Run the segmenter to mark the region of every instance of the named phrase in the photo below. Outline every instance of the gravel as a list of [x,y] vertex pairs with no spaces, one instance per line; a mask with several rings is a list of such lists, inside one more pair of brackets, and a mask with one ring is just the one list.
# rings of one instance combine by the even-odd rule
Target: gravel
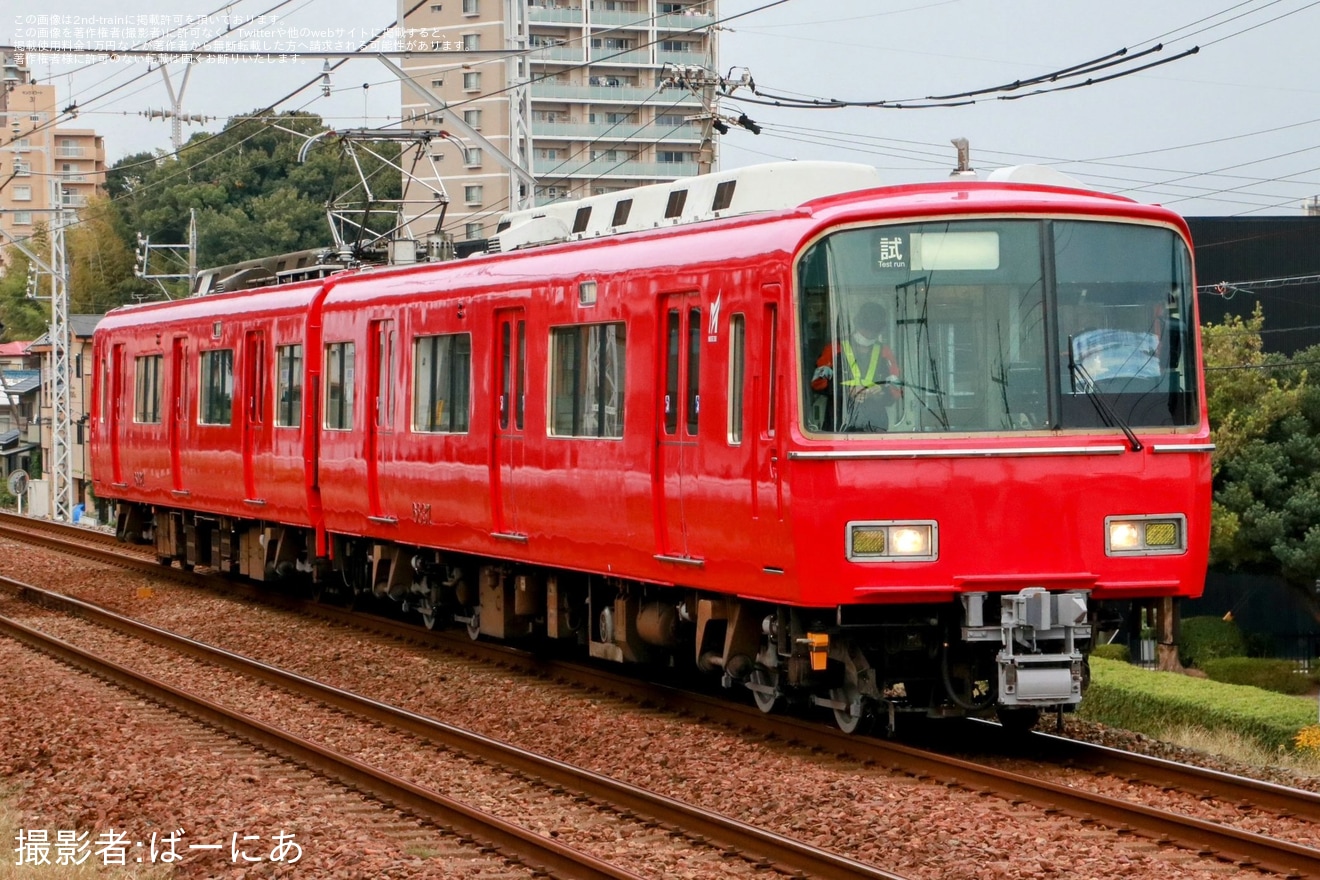
[[[1239,871],[1232,866],[1024,804],[854,765],[801,748],[749,739],[738,733],[512,673],[342,627],[179,586],[155,582],[149,598],[138,595],[146,577],[25,547],[19,566],[13,548],[0,541],[0,573],[59,590],[225,648],[714,810],[719,811],[914,878],[1158,877],[1219,878]],[[442,859],[410,855],[424,844],[398,842],[375,827],[382,810],[360,814],[275,795],[267,813],[253,812],[266,798],[267,771],[230,793],[236,775],[195,751],[171,755],[172,771],[155,773],[153,760],[164,756],[149,734],[127,733],[160,711],[132,705],[110,711],[86,698],[60,699],[58,681],[71,682],[75,673],[54,671],[45,679],[40,723],[30,727],[5,706],[0,760],[22,788],[17,801],[31,821],[72,823],[95,836],[111,824],[172,823],[227,833],[269,834],[285,826],[327,859],[326,874],[303,867],[298,876],[452,876]],[[1146,790],[1142,800],[1310,843],[1320,836],[1314,824],[1241,810],[1190,796]],[[1072,720],[1067,733],[1183,761],[1190,755],[1144,737]],[[372,742],[358,742],[423,777],[434,770],[418,759],[418,744],[377,731]],[[747,865],[736,860],[717,875],[712,864],[629,866],[643,876],[743,876]],[[80,730],[58,741],[81,751],[61,752],[60,773],[42,775],[32,756],[51,731]],[[389,872],[337,875],[334,854],[368,850]],[[1131,796],[1133,787],[1119,780],[1052,768],[1070,783]],[[11,676],[6,701],[32,701],[27,676]],[[119,768],[100,799],[88,796],[107,764]],[[565,815],[553,829],[546,819],[531,819],[543,833],[571,831],[577,819]],[[508,796],[508,815],[541,815]],[[433,830],[422,836],[433,847],[458,846]],[[582,830],[610,849],[609,832],[593,828]],[[1197,763],[1215,765],[1214,758],[1196,754]],[[291,711],[270,700],[275,715]],[[22,650],[8,646],[0,661]]]

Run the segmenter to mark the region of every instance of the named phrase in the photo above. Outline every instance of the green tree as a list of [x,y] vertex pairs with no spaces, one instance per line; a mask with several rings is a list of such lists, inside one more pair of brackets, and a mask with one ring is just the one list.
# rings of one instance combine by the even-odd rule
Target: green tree
[[[29,298],[29,279],[32,262],[26,252],[12,244],[4,251],[4,274],[0,276],[0,321],[5,324],[3,337],[6,341],[35,339],[48,329],[50,314],[49,301]],[[33,235],[24,244],[44,259],[48,259],[50,247],[48,235],[44,226],[39,226]],[[39,296],[49,295],[49,282],[46,278],[35,293]]]
[[1222,324],[1203,327],[1209,415],[1216,449],[1214,460],[1214,501],[1210,563],[1216,567],[1280,574],[1320,611],[1313,585],[1320,574],[1320,388],[1310,384],[1304,364],[1320,358],[1320,347],[1287,358],[1264,353],[1261,338],[1263,315],[1258,306],[1249,320],[1230,316]]
[[135,254],[128,242],[130,237],[121,217],[109,199],[103,197],[91,200],[79,213],[79,221],[65,232],[69,263],[70,312],[84,314],[98,314],[150,293],[149,286],[135,276]]
[[[148,236],[154,244],[186,243],[191,212],[196,211],[199,243],[198,267],[223,265],[296,250],[329,246],[332,241],[325,214],[328,201],[357,182],[357,170],[342,157],[332,138],[321,138],[298,160],[310,138],[324,132],[320,117],[303,113],[287,113],[271,118],[234,117],[220,133],[194,135],[176,157],[158,158],[142,153],[118,163],[108,176],[108,186],[126,229]],[[363,163],[367,173],[376,173],[373,184],[384,198],[397,198],[401,190],[401,176],[379,160],[368,157]]]

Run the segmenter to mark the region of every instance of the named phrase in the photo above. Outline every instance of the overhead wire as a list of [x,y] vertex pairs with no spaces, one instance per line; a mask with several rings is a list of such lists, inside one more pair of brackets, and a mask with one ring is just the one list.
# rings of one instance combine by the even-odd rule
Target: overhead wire
[[[61,122],[73,118],[80,112],[87,108],[78,106],[76,98],[69,107],[77,109],[71,113],[70,108],[52,116],[52,118],[25,132],[16,133],[6,143],[12,143],[21,137],[26,137],[58,126]],[[115,93],[152,74],[155,70],[149,65],[148,70],[89,99],[85,99],[84,103],[98,101]],[[268,15],[295,0],[279,0],[260,15]],[[225,2],[212,15],[233,7],[234,2]],[[222,38],[222,33],[203,41],[203,46]],[[149,43],[150,39],[133,45],[135,49],[141,48]],[[186,27],[185,24],[165,32],[171,34]],[[105,59],[99,59],[86,65],[84,69],[92,67]],[[99,82],[105,82],[112,77],[107,77]],[[65,75],[70,75],[77,71],[72,71]],[[162,55],[170,53],[161,52]]]
[[[191,141],[181,149],[130,165],[117,165],[111,170],[120,171],[150,165],[154,166],[164,159],[173,157],[179,159],[185,150],[198,147],[224,135],[226,131],[222,130],[197,140]],[[154,181],[147,186],[163,185],[183,174],[188,173],[211,159],[255,137],[266,129],[262,128],[235,144],[226,147],[218,153],[205,157],[193,165],[158,181]],[[313,85],[320,83],[324,75],[324,71],[318,73],[305,84],[252,114],[254,116],[261,116],[272,111],[278,106]],[[387,26],[378,31],[361,46],[367,46],[379,39],[398,23],[397,18]],[[425,4],[429,0],[419,0],[405,11],[404,18]],[[18,242],[28,242],[41,232],[35,230],[32,235],[17,239]],[[317,100],[317,95],[293,112],[296,113]],[[271,9],[277,9],[293,0],[281,0]],[[349,60],[347,57],[329,69],[334,70]],[[66,228],[74,226],[83,221],[74,221],[74,223],[66,224]],[[123,197],[130,197],[142,190],[136,190]],[[220,38],[216,36],[207,40],[204,44]]]

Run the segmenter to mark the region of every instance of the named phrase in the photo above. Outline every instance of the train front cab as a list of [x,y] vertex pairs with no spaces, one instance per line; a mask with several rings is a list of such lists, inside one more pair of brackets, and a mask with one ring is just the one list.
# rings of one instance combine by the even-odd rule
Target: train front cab
[[[825,600],[813,629],[835,687],[825,701],[846,728],[872,713],[998,714],[1015,721],[1077,706],[1087,681],[1086,655],[1101,629],[1112,629],[1130,603],[1199,594],[1203,581],[1209,528],[1209,439],[1198,369],[1194,288],[1188,245],[1178,220],[1135,207],[1135,223],[1065,212],[1038,219],[965,217],[902,223],[853,222],[818,236],[797,261],[795,298],[799,419],[789,454],[795,544],[804,596]],[[858,316],[878,306],[885,316],[884,343],[892,351],[893,369],[864,374],[872,364]],[[793,670],[782,638],[757,659],[769,681]],[[822,366],[830,366],[831,381],[821,388]]]

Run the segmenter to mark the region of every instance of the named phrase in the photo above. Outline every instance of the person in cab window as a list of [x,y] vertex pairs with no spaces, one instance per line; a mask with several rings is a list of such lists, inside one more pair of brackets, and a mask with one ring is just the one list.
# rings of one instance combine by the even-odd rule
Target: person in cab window
[[825,396],[826,410],[824,424],[827,430],[854,432],[884,431],[888,429],[888,407],[901,398],[900,374],[897,360],[884,338],[888,322],[888,314],[878,302],[866,302],[856,311],[850,330],[839,342],[828,345],[817,360],[811,384],[814,393]]

